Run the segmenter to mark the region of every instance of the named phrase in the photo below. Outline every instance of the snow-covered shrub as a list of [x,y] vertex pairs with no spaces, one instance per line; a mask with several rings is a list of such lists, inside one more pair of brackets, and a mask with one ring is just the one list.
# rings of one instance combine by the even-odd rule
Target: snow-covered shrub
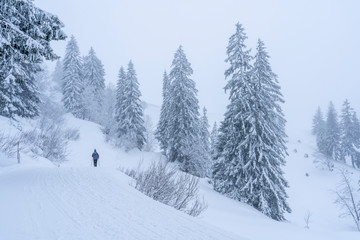
[[46,158],[54,162],[62,162],[66,160],[66,155],[67,151],[66,149],[68,141],[75,140],[79,138],[79,134],[77,130],[73,129],[64,129],[64,120],[62,116],[64,112],[63,108],[59,105],[53,102],[49,99],[44,99],[40,108],[41,116],[37,119],[37,123],[33,129],[29,131],[24,132],[21,137],[23,142],[24,142],[29,146],[29,150],[36,154]]
[[65,139],[71,141],[71,140],[74,141],[79,139],[80,135],[78,130],[77,129],[73,129],[69,128],[64,130],[63,135]]
[[321,153],[318,151],[317,151],[313,154],[314,158],[314,162],[317,166],[318,167],[322,169],[328,170],[332,172],[334,169],[334,160],[325,156]]
[[328,167],[326,168],[330,171],[333,171],[334,169],[334,163],[332,159],[325,157],[323,160],[322,164],[326,167]]
[[152,162],[148,169],[141,171],[139,166],[137,170],[128,170],[124,173],[135,179],[135,188],[141,192],[157,201],[158,201],[182,211],[192,216],[198,216],[205,210],[207,206],[203,199],[201,202],[199,199],[199,178],[185,173],[179,172],[175,167],[170,167],[167,163],[157,162]]
[[329,170],[331,173],[334,169],[334,161],[331,159],[324,156],[314,160],[314,162],[320,166],[320,168]]
[[5,154],[5,155],[10,157],[14,156],[17,150],[17,142],[19,141],[19,137],[17,136],[12,136],[3,134],[5,133],[0,133],[0,151]]
[[64,137],[64,133],[61,122],[54,122],[47,119],[44,121],[43,119],[33,130],[22,133],[22,137],[23,141],[28,145],[30,150],[37,155],[47,158],[52,161],[57,162],[63,162],[66,158],[66,145],[67,141]]
[[310,228],[309,225],[311,221],[310,220],[310,219],[312,215],[313,214],[309,211],[308,210],[304,217],[305,225],[304,227],[308,229]]

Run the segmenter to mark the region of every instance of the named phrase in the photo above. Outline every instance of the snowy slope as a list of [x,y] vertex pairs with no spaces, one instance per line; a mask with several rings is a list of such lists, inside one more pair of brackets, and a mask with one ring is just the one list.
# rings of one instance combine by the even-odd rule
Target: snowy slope
[[[294,138],[290,137],[288,145],[289,150],[289,154],[286,167],[284,168],[285,176],[289,183],[290,187],[287,191],[289,196],[289,203],[293,213],[286,214],[287,221],[283,222],[277,222],[266,217],[254,209],[244,204],[236,202],[220,195],[212,190],[211,186],[203,182],[203,190],[209,206],[203,217],[204,221],[247,238],[257,240],[267,239],[320,240],[360,239],[360,234],[350,218],[339,218],[340,211],[334,203],[336,197],[334,191],[339,181],[339,177],[336,170],[333,172],[316,167],[313,154],[315,150],[310,133],[305,131],[294,134],[299,138]],[[308,212],[311,214],[309,225],[310,229],[305,228],[305,221],[304,219]],[[354,174],[360,180],[360,173],[356,170],[349,168]],[[306,153],[310,156],[307,158],[303,157]],[[338,169],[345,166],[337,166]],[[309,176],[305,176],[307,172]]]
[[[356,231],[354,224],[350,218],[339,218],[340,210],[334,203],[336,198],[335,191],[340,182],[340,178],[339,171],[343,169],[349,170],[355,179],[360,179],[360,171],[345,165],[335,163],[334,171],[330,171],[322,166],[318,163],[314,163],[319,156],[316,156],[316,145],[314,136],[308,131],[300,131],[295,135],[299,138],[290,138],[289,147],[289,155],[287,159],[287,165],[284,169],[287,179],[289,180],[290,188],[288,192],[290,196],[290,203],[293,209],[293,213],[286,216],[290,221],[296,223],[300,226],[305,225],[304,218],[308,211],[312,214],[311,219],[310,228],[325,232],[329,232],[332,234],[351,232],[355,231],[357,239],[360,237],[360,233]],[[310,156],[308,158],[304,157],[306,153]]]
[[[67,127],[79,129],[80,139],[70,143],[68,161],[62,164],[59,168],[41,158],[34,159],[22,153],[22,164],[4,167],[0,167],[0,239],[266,239],[360,239],[360,233],[356,232],[350,219],[338,219],[339,210],[333,203],[335,197],[332,192],[338,181],[337,173],[317,169],[314,164],[312,136],[305,131],[292,133],[289,139],[289,156],[284,171],[290,185],[288,191],[293,212],[286,215],[288,222],[278,222],[271,220],[249,206],[227,198],[213,191],[205,178],[201,183],[201,191],[208,205],[206,212],[196,219],[148,198],[130,186],[130,179],[117,169],[135,168],[141,160],[145,164],[161,159],[161,154],[136,151],[126,153],[106,143],[98,125],[93,123],[73,118],[70,114],[66,116]],[[91,154],[94,148],[98,150],[100,157],[100,167],[95,169],[91,165]],[[16,128],[3,119],[0,119],[2,128],[13,132]],[[304,217],[308,211],[312,213],[309,230],[305,228]],[[16,159],[7,159],[8,164],[16,163]],[[305,153],[309,154],[309,158],[304,158]],[[0,161],[4,161],[2,155]],[[292,151],[296,148],[297,152]]]
[[101,168],[97,169],[86,167],[81,168],[75,167],[23,167],[15,166],[2,172],[0,176],[0,193],[2,197],[0,208],[1,215],[0,220],[0,232],[3,239],[116,239],[240,239],[232,235],[224,232],[187,215],[162,205],[143,195],[128,185],[129,179],[114,169]]
[[[80,131],[80,140],[72,144],[68,162],[58,167],[51,164],[42,166],[27,164],[15,165],[0,169],[0,239],[239,239],[238,236],[226,232],[150,199],[139,192],[129,185],[130,179],[117,169],[122,162],[136,160],[143,154],[139,152],[127,154],[113,148],[105,143],[98,125],[66,116],[70,126],[78,127]],[[90,156],[94,146],[98,148],[101,158],[101,167],[96,169],[90,166]],[[147,158],[151,155],[158,155],[144,153]],[[132,166],[128,162],[125,166]]]

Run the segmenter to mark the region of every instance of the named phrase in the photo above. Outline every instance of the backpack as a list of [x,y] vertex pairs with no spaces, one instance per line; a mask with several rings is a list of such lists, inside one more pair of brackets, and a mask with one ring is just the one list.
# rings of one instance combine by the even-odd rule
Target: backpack
[[95,152],[93,153],[93,157],[96,161],[98,159],[98,155],[97,152]]

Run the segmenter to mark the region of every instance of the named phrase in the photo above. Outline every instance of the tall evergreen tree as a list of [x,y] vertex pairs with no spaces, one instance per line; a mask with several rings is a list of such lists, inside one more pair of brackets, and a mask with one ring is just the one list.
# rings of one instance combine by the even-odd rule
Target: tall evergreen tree
[[214,159],[214,156],[216,156],[216,145],[217,139],[219,134],[217,124],[218,123],[214,122],[212,130],[210,134],[210,149],[211,155]]
[[357,150],[360,149],[360,122],[358,118],[357,117],[356,112],[353,112],[351,124],[352,124],[352,132],[353,140],[351,152],[351,162],[353,167],[356,168],[360,168],[360,151]]
[[322,112],[319,106],[318,108],[315,115],[313,119],[313,126],[312,133],[316,135],[316,141],[318,149],[320,153],[324,153],[325,151],[325,144],[326,124],[324,120]]
[[236,24],[236,32],[230,37],[227,49],[227,57],[225,61],[231,65],[225,72],[225,77],[229,79],[224,89],[229,92],[229,98],[230,102],[225,113],[225,118],[220,125],[218,139],[216,145],[216,154],[214,157],[213,177],[214,189],[219,192],[224,194],[232,198],[240,200],[243,198],[239,191],[244,185],[241,174],[242,170],[244,154],[240,147],[244,140],[245,132],[245,121],[244,117],[247,110],[249,100],[251,96],[252,89],[250,85],[250,76],[251,62],[250,50],[246,49],[245,41],[247,37],[241,24]]
[[349,101],[346,99],[343,105],[340,121],[340,125],[341,135],[340,134],[341,159],[344,163],[345,161],[345,157],[347,156],[351,156],[353,151],[353,143],[355,143],[355,137],[357,137],[353,135],[355,129],[353,129],[355,125],[352,123],[353,117],[353,110],[350,105]]
[[339,161],[343,158],[341,158],[340,141],[340,127],[339,125],[336,111],[332,102],[330,102],[328,110],[326,123],[325,132],[324,152],[325,156],[329,158],[334,160]]
[[115,113],[115,119],[117,123],[117,134],[119,138],[123,135],[126,134],[120,126],[120,123],[124,122],[125,120],[124,121],[125,114],[124,114],[126,106],[125,103],[125,93],[126,77],[126,73],[122,65],[119,71],[117,83],[116,88],[116,94]]
[[83,79],[82,74],[82,59],[80,56],[80,52],[75,38],[76,37],[72,36],[66,47],[65,56],[63,62],[63,101],[65,109],[70,112],[76,117],[80,118],[84,118],[83,111],[82,98],[82,94],[84,87]]
[[324,125],[324,120],[322,112],[320,107],[319,106],[313,118],[313,121],[312,132],[314,135],[318,135],[323,127]]
[[63,80],[63,67],[62,62],[59,58],[56,63],[55,68],[52,74],[52,81],[55,82],[58,87],[58,88],[62,90]]
[[82,95],[82,102],[84,114],[84,118],[94,121],[99,122],[100,117],[98,112],[101,112],[103,99],[104,99],[105,81],[104,77],[105,73],[103,65],[96,55],[92,47],[91,48],[88,55],[84,58],[83,69],[83,73],[84,89]]
[[95,52],[91,46],[89,53],[84,59],[84,66],[83,64],[84,72],[84,80],[87,85],[89,85],[93,87],[94,95],[99,95],[96,97],[100,97],[101,91],[105,90],[105,78],[104,80],[105,73],[103,65],[100,59],[97,57]]
[[218,123],[214,122],[212,130],[210,134],[210,146],[211,162],[211,173],[210,177],[213,178],[214,169],[216,161],[213,160],[216,159],[216,156],[218,156],[217,147],[217,141],[219,133],[218,129],[217,124]]
[[268,61],[269,57],[261,40],[258,41],[257,52],[253,69],[251,68],[249,51],[245,49],[244,41],[246,36],[241,25],[237,24],[235,34],[230,37],[227,60],[231,66],[225,73],[226,77],[231,77],[227,85],[230,92],[230,100],[224,120],[221,125],[217,147],[216,163],[214,167],[214,189],[233,198],[249,204],[268,216],[276,220],[284,220],[284,212],[292,212],[286,200],[287,196],[285,189],[289,185],[284,178],[281,168],[285,163],[286,150],[285,139],[285,121],[280,104],[284,102],[276,76],[272,71]]
[[201,116],[200,123],[201,121],[200,127],[201,125],[200,133],[201,139],[204,144],[204,148],[205,148],[207,152],[210,152],[210,138],[209,127],[210,127],[207,116],[207,110],[204,106],[203,111],[203,115]]
[[200,137],[201,141],[202,149],[201,149],[203,157],[202,158],[204,162],[203,164],[205,173],[207,177],[210,177],[212,173],[211,172],[211,164],[212,166],[211,159],[210,141],[210,137],[209,128],[210,127],[207,116],[207,110],[204,106],[203,111],[203,115],[201,116],[200,123]]
[[64,27],[63,23],[55,16],[36,7],[31,0],[3,0],[0,5],[0,19],[1,23],[0,30],[0,115],[8,117],[22,116],[23,117],[33,117],[38,115],[38,105],[39,101],[38,92],[35,82],[35,74],[41,70],[40,64],[45,60],[56,60],[58,57],[50,46],[51,40],[63,40],[67,37],[61,29]]
[[116,119],[115,115],[116,93],[116,87],[111,84],[110,84],[105,88],[104,92],[105,91],[103,103],[102,108],[100,112],[101,117],[100,120],[100,124],[102,125],[102,129],[104,133],[106,136],[106,140],[112,139],[115,137],[116,131]]
[[146,130],[144,126],[143,113],[143,107],[141,103],[140,98],[141,94],[139,89],[139,85],[134,67],[132,62],[130,61],[128,65],[125,84],[124,89],[123,103],[125,107],[122,110],[124,111],[119,113],[119,116],[121,116],[119,123],[119,136],[123,146],[127,149],[132,149],[136,147],[141,150],[145,142],[145,138],[144,134]]
[[195,82],[190,78],[193,72],[191,67],[181,46],[180,46],[176,52],[172,63],[169,77],[171,84],[171,104],[169,116],[169,125],[168,154],[169,161],[179,163],[181,169],[186,172],[200,176],[204,175],[203,168],[204,158],[202,158],[200,134],[199,131],[200,124],[199,117],[199,107],[197,97],[197,90],[195,86]]
[[40,65],[35,63],[22,63],[9,66],[6,71],[8,75],[1,81],[0,86],[2,94],[1,98],[0,108],[2,109],[0,115],[8,117],[20,116],[22,117],[33,118],[39,114],[38,107],[39,102],[40,104],[39,93],[38,88],[35,83],[35,78],[37,74],[41,71]]
[[160,147],[165,155],[167,156],[168,145],[169,137],[169,132],[170,128],[169,123],[170,112],[171,100],[172,95],[170,91],[171,89],[171,83],[169,79],[168,75],[165,70],[163,77],[163,85],[162,92],[163,102],[161,108],[160,114],[160,118],[158,124],[155,134],[157,140],[159,141]]
[[263,42],[259,39],[255,59],[254,67],[252,70],[252,75],[254,83],[254,91],[255,95],[252,103],[254,107],[251,112],[252,118],[249,122],[252,126],[249,133],[249,158],[244,166],[244,171],[247,172],[248,180],[242,191],[247,191],[247,195],[250,196],[249,200],[250,204],[272,218],[278,220],[284,220],[283,212],[292,212],[286,200],[287,196],[285,189],[289,185],[284,177],[281,167],[285,165],[285,158],[287,154],[285,140],[286,136],[285,131],[285,119],[280,104],[284,103],[277,77],[272,71],[269,61],[269,56],[266,50]]

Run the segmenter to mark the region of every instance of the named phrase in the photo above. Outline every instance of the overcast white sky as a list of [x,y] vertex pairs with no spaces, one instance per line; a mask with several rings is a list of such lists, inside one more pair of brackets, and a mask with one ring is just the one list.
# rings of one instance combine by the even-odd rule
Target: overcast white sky
[[[299,0],[295,1],[281,0],[248,1],[242,0],[130,0],[126,1],[120,0],[64,0],[60,1],[34,0],[37,6],[58,16],[65,24],[65,32],[76,37],[82,54],[86,55],[92,45],[105,67],[107,82],[115,83],[120,65],[126,66],[131,58],[138,75],[143,100],[160,106],[161,100],[162,76],[165,69],[169,70],[174,53],[181,43],[194,71],[193,77],[197,85],[200,104],[208,108],[211,121],[221,120],[228,102],[223,90],[225,85],[224,72],[228,65],[224,62],[228,38],[235,32],[235,25],[238,21],[243,25],[248,36],[247,46],[253,49],[251,54],[255,54],[255,48],[258,37],[264,41],[271,57],[270,62],[279,79],[286,102],[284,109],[290,128],[310,129],[312,116],[319,105],[326,111],[329,100],[333,100],[338,111],[346,97],[360,116],[360,0]],[[60,56],[64,55],[66,41],[53,44],[56,51]]]

